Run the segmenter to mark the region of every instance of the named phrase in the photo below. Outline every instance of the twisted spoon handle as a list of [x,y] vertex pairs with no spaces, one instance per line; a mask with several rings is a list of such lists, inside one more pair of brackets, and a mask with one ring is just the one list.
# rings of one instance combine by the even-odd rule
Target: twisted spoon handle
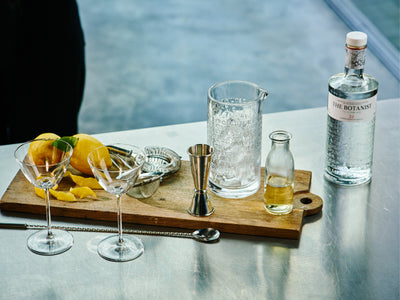
[[[179,232],[173,232],[151,231],[144,230],[130,229],[125,229],[124,228],[123,233],[130,234],[146,235],[161,236],[174,237],[189,238],[193,238],[192,234],[191,233]],[[57,226],[53,226],[53,228],[59,229],[63,229],[69,231],[74,231],[95,232],[116,233],[118,233],[117,229],[107,228],[87,228],[81,227]]]
[[[122,233],[131,234],[143,235],[162,236],[183,238],[193,238],[192,233],[180,232],[172,232],[154,231],[131,229],[124,229]],[[114,233],[118,233],[118,229],[108,228],[94,228],[66,226],[51,226],[55,229],[60,229],[69,231],[88,232],[93,232]],[[15,223],[0,223],[0,228],[13,229],[43,229],[47,228],[46,225],[35,225]]]

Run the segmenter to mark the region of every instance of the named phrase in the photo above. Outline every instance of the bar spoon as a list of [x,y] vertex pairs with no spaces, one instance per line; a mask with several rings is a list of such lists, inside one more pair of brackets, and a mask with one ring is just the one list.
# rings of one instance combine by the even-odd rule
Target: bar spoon
[[[202,228],[204,229],[199,229],[192,232],[174,232],[154,231],[131,229],[124,229],[123,232],[127,234],[149,235],[158,236],[174,237],[183,238],[189,238],[193,239],[197,241],[208,243],[218,241],[220,237],[220,231],[216,229],[212,228]],[[109,228],[89,228],[83,227],[61,226],[51,226],[56,229],[61,229],[69,231],[92,232],[97,232],[114,233],[118,232],[117,229]],[[5,229],[21,229],[25,230],[32,229],[42,229],[46,227],[45,225],[34,225],[19,223],[0,223],[0,228]]]

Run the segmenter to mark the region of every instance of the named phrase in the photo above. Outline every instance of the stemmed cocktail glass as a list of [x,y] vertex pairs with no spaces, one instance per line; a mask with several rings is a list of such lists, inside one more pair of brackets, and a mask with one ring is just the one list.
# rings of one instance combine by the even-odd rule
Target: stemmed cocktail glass
[[68,166],[73,151],[72,146],[63,140],[45,139],[37,139],[25,143],[19,146],[15,151],[14,155],[19,165],[21,170],[27,179],[36,187],[44,190],[46,209],[47,228],[39,231],[33,234],[28,238],[27,245],[32,252],[43,255],[54,255],[62,253],[71,248],[73,244],[73,238],[71,234],[64,230],[52,229],[51,222],[50,204],[49,195],[49,189],[58,184],[62,178]]
[[99,255],[105,259],[119,262],[132,260],[140,256],[144,251],[144,247],[140,239],[130,236],[123,236],[122,223],[122,219],[121,196],[129,190],[135,183],[140,173],[142,166],[146,159],[144,152],[135,146],[123,144],[117,144],[110,146],[104,146],[97,148],[88,154],[88,161],[94,175],[102,187],[108,192],[115,195],[117,199],[117,203],[118,235],[109,236],[99,243],[98,248]]

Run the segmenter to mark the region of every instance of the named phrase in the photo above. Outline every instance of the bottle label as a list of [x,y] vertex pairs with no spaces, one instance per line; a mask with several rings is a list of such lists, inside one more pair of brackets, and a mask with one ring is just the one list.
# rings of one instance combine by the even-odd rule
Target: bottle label
[[333,118],[340,121],[354,122],[363,121],[370,121],[375,115],[377,94],[370,98],[359,100],[342,99],[330,93],[329,92],[328,101],[328,114]]
[[360,49],[351,49],[346,47],[345,67],[349,69],[352,69],[359,70],[364,68],[365,60],[366,48]]

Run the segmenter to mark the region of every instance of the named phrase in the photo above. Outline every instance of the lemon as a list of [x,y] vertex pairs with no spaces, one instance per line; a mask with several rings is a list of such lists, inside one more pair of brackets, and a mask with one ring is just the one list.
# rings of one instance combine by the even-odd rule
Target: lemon
[[[37,187],[35,185],[35,193],[40,197],[44,199],[45,199],[45,190]],[[58,185],[56,185],[52,188],[50,189],[56,190],[58,187]]]
[[52,189],[49,190],[49,191],[51,195],[55,197],[58,200],[67,201],[71,202],[76,201],[76,199],[73,193],[69,192],[61,191],[56,191]]
[[63,178],[70,177],[71,173],[68,169],[63,175]]
[[[73,136],[77,138],[78,140],[73,150],[73,154],[70,161],[70,165],[77,170],[85,174],[89,175],[93,175],[91,169],[87,160],[88,154],[93,150],[104,145],[101,142],[95,138],[87,134],[80,133]],[[105,149],[105,153],[101,153],[105,160],[107,165],[111,165],[111,159],[107,150]]]
[[77,175],[74,175],[70,173],[69,175],[73,182],[79,186],[84,187],[88,187],[92,189],[102,189],[101,185],[98,182],[94,177],[85,177]]
[[70,192],[75,195],[75,196],[81,198],[79,199],[85,198],[89,196],[94,196],[92,197],[97,198],[97,196],[95,192],[90,188],[86,186],[82,187],[80,187],[70,188]]
[[40,197],[44,199],[45,199],[45,191],[42,189],[37,187],[33,188],[35,189],[35,193]]
[[50,140],[36,141],[32,142],[29,147],[28,154],[29,159],[36,165],[40,165],[53,164],[60,162],[61,158],[61,151],[56,148],[52,146],[53,141],[61,138],[57,134],[51,133],[42,133],[34,139],[48,139]]

